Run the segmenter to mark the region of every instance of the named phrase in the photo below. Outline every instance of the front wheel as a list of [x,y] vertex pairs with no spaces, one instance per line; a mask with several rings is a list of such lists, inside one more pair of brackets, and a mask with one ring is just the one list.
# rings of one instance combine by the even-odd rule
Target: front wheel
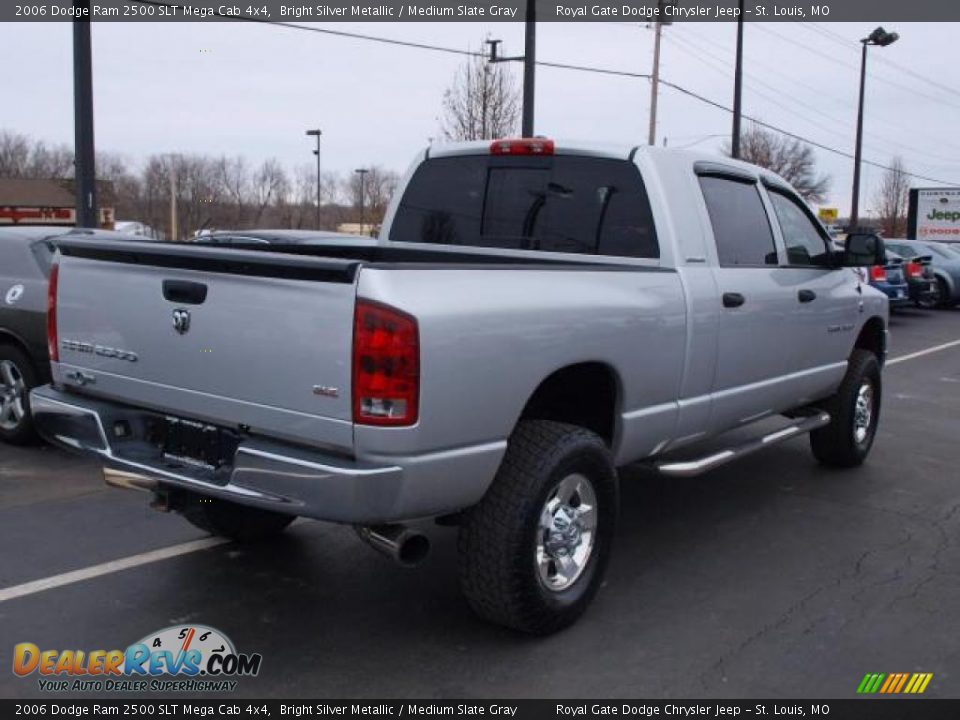
[[850,357],[847,372],[836,394],[822,406],[831,416],[831,424],[810,433],[810,441],[813,454],[820,463],[829,466],[848,468],[857,466],[863,463],[873,444],[879,420],[882,392],[880,365],[877,356],[866,350],[856,349]]
[[524,632],[542,636],[571,625],[586,609],[600,585],[610,555],[618,504],[617,477],[608,448],[596,434],[582,428],[551,421],[522,421],[512,435],[501,467],[484,499],[467,513],[459,534],[460,585],[472,609],[485,619]]

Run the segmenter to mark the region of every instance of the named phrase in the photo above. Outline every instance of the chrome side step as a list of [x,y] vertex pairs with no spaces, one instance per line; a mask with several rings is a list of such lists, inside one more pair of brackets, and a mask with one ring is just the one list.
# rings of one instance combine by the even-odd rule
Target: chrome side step
[[740,445],[694,460],[678,462],[655,463],[654,467],[661,474],[674,477],[694,477],[773,445],[826,426],[832,420],[827,412],[820,412],[803,418],[791,425],[758,438],[752,439]]

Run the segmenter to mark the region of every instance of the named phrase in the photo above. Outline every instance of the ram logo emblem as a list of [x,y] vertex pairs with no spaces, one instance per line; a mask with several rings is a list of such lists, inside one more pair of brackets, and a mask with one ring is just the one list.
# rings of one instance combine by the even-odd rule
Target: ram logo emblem
[[180,309],[175,309],[173,312],[173,326],[178,334],[183,335],[189,331],[191,323],[191,316],[188,310]]

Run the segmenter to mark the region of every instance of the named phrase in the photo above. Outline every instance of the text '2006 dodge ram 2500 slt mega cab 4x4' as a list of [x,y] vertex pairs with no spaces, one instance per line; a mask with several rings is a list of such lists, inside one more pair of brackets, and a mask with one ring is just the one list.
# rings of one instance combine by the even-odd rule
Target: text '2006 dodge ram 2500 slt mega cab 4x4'
[[[469,603],[482,617],[523,631],[547,634],[580,616],[599,586],[611,547],[618,502],[617,467],[643,460],[667,475],[693,475],[775,442],[809,431],[816,459],[832,466],[858,466],[871,448],[878,420],[888,312],[886,297],[866,286],[852,267],[883,262],[883,242],[872,236],[851,236],[840,252],[788,183],[768,172],[737,161],[658,149],[601,149],[530,138],[434,147],[418,156],[387,213],[378,245],[285,243],[277,230],[269,245],[216,247],[64,240],[50,284],[49,337],[54,383],[31,393],[37,425],[49,440],[102,458],[109,483],[152,490],[167,507],[212,532],[244,540],[280,531],[297,516],[355,525],[365,539],[408,563],[424,553],[427,540],[403,523],[428,517],[459,526],[460,580]],[[789,418],[783,428],[692,460],[671,463],[664,453],[776,414]]]

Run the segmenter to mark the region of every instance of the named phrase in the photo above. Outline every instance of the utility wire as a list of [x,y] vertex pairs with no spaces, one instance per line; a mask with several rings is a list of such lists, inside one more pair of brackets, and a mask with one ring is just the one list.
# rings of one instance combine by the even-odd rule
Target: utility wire
[[[309,26],[301,24],[242,16],[224,16],[223,17],[235,20],[366,41],[470,57],[486,57],[485,53],[424,43],[396,39],[362,33]],[[543,61],[535,61],[538,66],[632,78],[651,79],[651,74],[566,63]],[[760,126],[834,154],[850,159],[855,157],[851,154],[789,131],[743,113],[742,117]],[[659,83],[677,92],[728,113],[733,113],[733,109],[729,107],[661,77]],[[910,172],[903,172],[907,175],[930,182],[947,185],[958,185],[955,183]],[[169,7],[176,5],[158,0],[129,0],[140,4]],[[869,160],[863,159],[864,164],[884,170],[895,170],[895,168]]]

